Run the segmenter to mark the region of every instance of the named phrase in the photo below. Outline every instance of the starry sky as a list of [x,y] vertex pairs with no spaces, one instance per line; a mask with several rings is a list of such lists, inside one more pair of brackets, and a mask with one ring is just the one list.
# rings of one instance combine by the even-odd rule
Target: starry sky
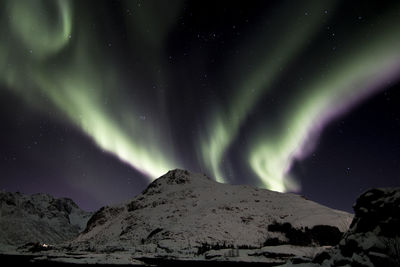
[[28,193],[45,192],[58,197],[65,196],[72,198],[84,209],[92,210],[129,199],[144,190],[149,183],[171,169],[181,168],[204,173],[220,182],[234,184],[246,184],[283,192],[294,192],[333,208],[352,211],[352,205],[359,194],[371,187],[400,186],[400,3],[396,1],[218,1],[161,1],[141,0],[123,1],[33,0],[5,0],[0,2],[0,189]]

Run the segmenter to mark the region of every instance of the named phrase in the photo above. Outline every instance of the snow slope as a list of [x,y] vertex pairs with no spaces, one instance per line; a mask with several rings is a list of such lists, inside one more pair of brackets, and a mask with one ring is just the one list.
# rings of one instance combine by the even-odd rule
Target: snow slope
[[[72,249],[84,251],[110,252],[121,251],[131,251],[136,255],[171,255],[183,258],[204,253],[201,249],[208,246],[213,248],[244,247],[260,248],[272,241],[281,244],[291,244],[293,238],[283,230],[277,230],[270,225],[289,225],[291,230],[302,231],[318,226],[325,225],[343,232],[347,231],[352,219],[352,215],[348,213],[331,209],[306,199],[296,194],[282,193],[245,186],[240,186],[217,183],[204,175],[177,169],[169,172],[150,184],[144,192],[126,203],[110,207],[105,207],[96,212],[89,221],[84,232],[75,239],[70,245]],[[314,244],[316,240],[311,239],[309,246]]]
[[75,237],[84,229],[91,214],[80,209],[71,199],[65,198],[54,199],[51,195],[43,194],[26,195],[18,193],[13,193],[0,191],[0,250],[7,250],[14,247],[20,246],[29,242],[36,242],[50,244],[54,244],[69,240]]

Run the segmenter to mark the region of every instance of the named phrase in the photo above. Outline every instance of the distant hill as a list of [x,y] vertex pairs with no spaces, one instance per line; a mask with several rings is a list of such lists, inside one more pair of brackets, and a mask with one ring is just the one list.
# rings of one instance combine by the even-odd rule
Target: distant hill
[[46,194],[25,195],[20,193],[0,192],[0,249],[5,250],[8,248],[17,247],[32,242],[44,243],[53,245],[75,238],[86,226],[86,224],[92,213],[81,210],[71,199],[65,198],[55,198]]

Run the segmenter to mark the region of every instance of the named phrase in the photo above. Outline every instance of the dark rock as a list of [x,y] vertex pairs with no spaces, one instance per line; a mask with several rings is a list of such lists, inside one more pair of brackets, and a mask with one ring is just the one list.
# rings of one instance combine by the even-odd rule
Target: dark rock
[[[337,227],[330,226],[326,225],[317,225],[310,229],[309,228],[301,229],[294,228],[290,223],[279,223],[275,222],[275,223],[268,226],[268,230],[272,232],[280,232],[284,234],[288,239],[288,244],[303,246],[315,245],[324,246],[329,245],[333,246],[338,244],[343,234]],[[271,242],[274,240],[268,241],[268,240],[264,242]]]
[[147,239],[149,239],[153,236],[162,231],[164,230],[161,228],[157,228],[151,232],[147,237]]
[[263,246],[274,246],[281,245],[284,243],[278,238],[270,238],[266,240],[263,244]]
[[96,226],[98,225],[102,225],[107,222],[108,215],[115,216],[119,213],[121,212],[122,208],[104,207],[101,208],[101,209],[94,213],[90,219],[88,220],[87,225],[83,233],[87,233],[88,232]]
[[130,212],[146,207],[143,203],[137,200],[134,200],[130,202],[127,206],[127,210]]
[[182,184],[189,183],[190,181],[188,174],[189,174],[188,171],[177,169],[169,171],[166,175],[165,175],[160,178],[161,179],[167,179],[167,184]]
[[311,262],[308,260],[310,259],[295,257],[291,259],[291,262],[294,264],[302,264]]
[[372,189],[362,194],[358,199],[354,207],[355,214],[357,219],[355,219],[351,227],[352,232],[357,233],[363,233],[374,230],[378,224],[382,230],[381,234],[388,237],[396,235],[400,235],[400,227],[398,227],[400,220],[400,188],[393,188],[391,189]]
[[4,203],[11,206],[16,206],[16,198],[13,193],[7,192],[3,192],[5,193],[0,194],[0,204]]
[[[369,266],[372,264],[375,266],[400,266],[400,188],[382,188],[380,189],[371,189],[361,195],[354,206],[355,216],[348,231],[340,242],[340,245],[333,250],[330,261],[331,266],[340,266],[344,265],[359,266]],[[320,259],[315,256],[314,261],[320,263]]]
[[149,184],[147,188],[144,190],[142,194],[147,195],[151,195],[161,193],[161,191],[159,190],[157,190],[161,185],[160,181],[158,179]]
[[351,265],[351,261],[348,259],[342,259],[338,260],[334,262],[334,266],[354,266],[352,265]]
[[285,233],[291,230],[292,229],[292,225],[289,223],[288,222],[284,223],[279,223],[275,222],[275,223],[268,225],[268,231],[273,232],[280,232]]
[[399,266],[399,264],[395,264],[397,263],[387,255],[385,254],[373,252],[369,252],[368,255],[371,261],[374,265],[375,266],[395,267],[397,267]]
[[[101,224],[100,225],[105,223],[106,218],[104,213],[105,207],[102,207],[92,215],[90,219],[88,220],[86,229],[82,232],[85,233],[89,232],[93,227],[94,227],[99,224]],[[104,218],[104,222],[103,220]]]
[[312,261],[313,263],[322,264],[323,262],[324,261],[331,258],[331,256],[328,252],[324,251],[322,252],[317,254]]
[[360,262],[356,261],[352,261],[351,264],[352,267],[370,267],[370,265]]
[[359,245],[356,240],[352,239],[350,239],[342,245],[340,247],[341,252],[343,256],[348,257],[350,257],[354,254],[352,253],[357,253],[362,251],[361,247]]
[[311,236],[314,243],[324,246],[330,245],[333,246],[338,244],[341,239],[343,235],[343,233],[336,227],[325,225],[316,225],[310,230],[311,232]]

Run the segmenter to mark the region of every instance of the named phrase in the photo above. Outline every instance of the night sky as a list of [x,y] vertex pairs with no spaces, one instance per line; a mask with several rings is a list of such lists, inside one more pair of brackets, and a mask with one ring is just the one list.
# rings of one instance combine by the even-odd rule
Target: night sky
[[154,179],[175,168],[205,173],[220,182],[251,185],[283,192],[295,192],[330,207],[351,211],[357,195],[371,187],[400,186],[400,1],[231,1],[67,1],[57,0],[41,1],[3,0],[0,7],[0,189],[28,193],[44,192],[59,197],[71,197],[84,209],[92,210],[129,199],[141,192]]

